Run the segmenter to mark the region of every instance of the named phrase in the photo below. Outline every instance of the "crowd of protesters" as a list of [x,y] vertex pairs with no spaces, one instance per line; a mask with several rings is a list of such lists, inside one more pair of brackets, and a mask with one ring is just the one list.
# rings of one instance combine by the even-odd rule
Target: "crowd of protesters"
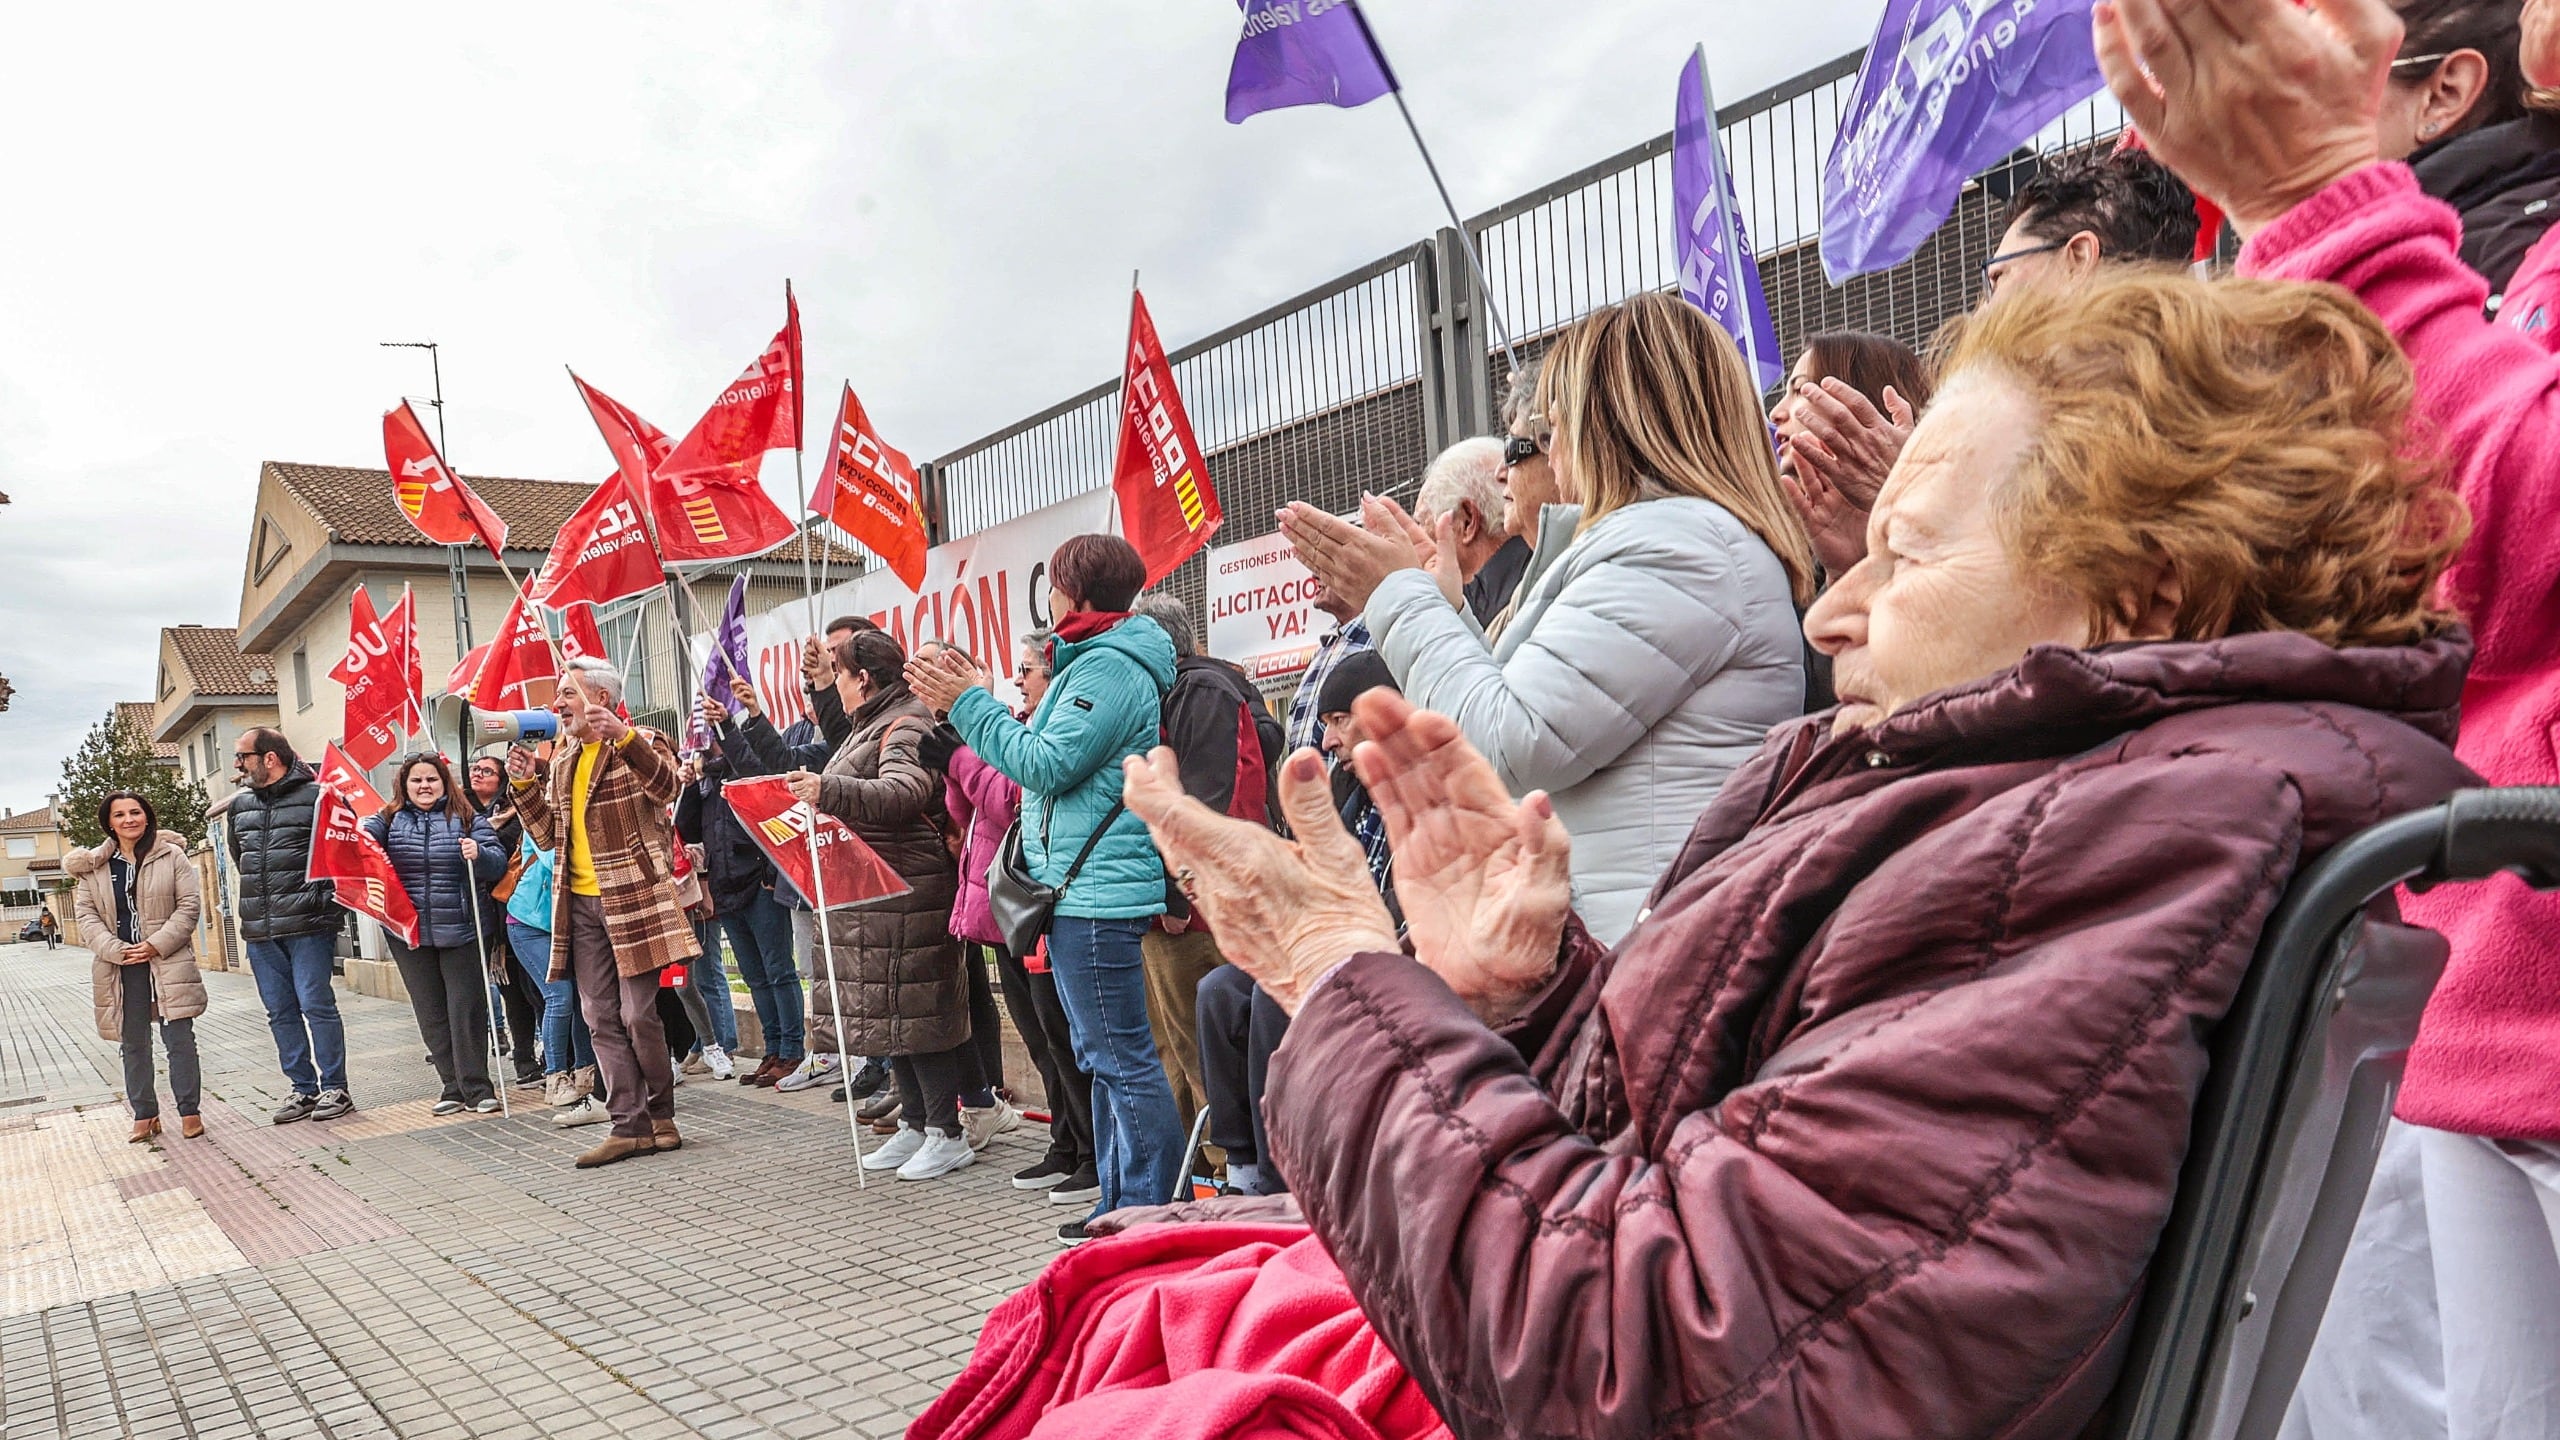
[[[1455,444],[1423,475],[1413,511],[1370,497],[1356,522],[1298,503],[1278,515],[1334,625],[1279,712],[1112,535],[1069,538],[1046,568],[1052,626],[996,657],[835,619],[804,657],[805,719],[778,730],[747,680],[700,699],[694,750],[628,722],[615,669],[580,659],[560,676],[553,755],[403,760],[372,831],[418,908],[418,938],[392,946],[449,1112],[496,1110],[494,992],[515,1067],[563,1125],[611,1124],[581,1168],[679,1148],[673,1089],[689,1074],[833,1098],[882,1139],[861,1164],[919,1182],[965,1170],[1037,1100],[1048,1144],[1010,1184],[1081,1212],[1058,1228],[1078,1249],[992,1317],[976,1357],[913,1434],[1242,1433],[1622,1435],[1870,1433],[2075,1436],[2101,1415],[2175,1190],[2214,1029],[2289,878],[2348,834],[2471,785],[2560,781],[2560,522],[2560,242],[2547,238],[2560,160],[2559,0],[2116,2],[2099,10],[2098,53],[2143,142],[2047,165],[2016,188],[1975,309],[1921,352],[1877,334],[1814,336],[1768,406],[1730,338],[1678,298],[1643,294],[1573,322],[1508,386],[1501,434]],[[2560,1436],[2560,1004],[2546,903],[2506,883],[2408,900],[2453,946],[2286,1434]],[[66,863],[98,965],[99,1031],[123,1045],[137,1141],[159,1132],[149,1027],[157,1019],[184,1134],[199,1134],[192,874],[137,795],[101,808],[107,843]],[[303,876],[315,781],[278,734],[245,736],[230,827],[244,934],[292,1093],[278,1124],[351,1108],[327,958],[336,912]],[[851,828],[906,889],[820,914],[765,857],[723,787],[762,775]],[[763,1055],[744,1070],[723,951],[750,995]],[[2189,266],[2222,215],[2244,243],[2223,279]],[[998,996],[1033,1073],[1004,1074]]]

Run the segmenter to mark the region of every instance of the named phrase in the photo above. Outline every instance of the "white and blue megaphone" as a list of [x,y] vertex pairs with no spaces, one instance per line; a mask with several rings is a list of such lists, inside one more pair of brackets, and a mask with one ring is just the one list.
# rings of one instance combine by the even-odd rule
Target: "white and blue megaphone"
[[452,741],[457,755],[467,756],[488,748],[553,740],[559,735],[558,717],[549,710],[486,711],[470,706],[464,697],[449,694],[437,697],[431,705],[431,733],[441,741]]

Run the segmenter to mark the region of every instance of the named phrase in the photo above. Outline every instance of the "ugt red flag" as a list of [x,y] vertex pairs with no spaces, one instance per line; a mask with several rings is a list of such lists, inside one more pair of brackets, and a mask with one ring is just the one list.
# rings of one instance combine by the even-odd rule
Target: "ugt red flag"
[[386,803],[366,778],[362,767],[357,764],[336,744],[325,745],[317,777],[322,785],[342,795],[355,810],[359,819],[367,818],[384,808]]
[[400,508],[416,528],[430,539],[445,544],[480,543],[501,559],[507,524],[447,466],[432,444],[406,401],[384,415],[383,427],[386,460]]
[[382,632],[390,650],[386,657],[397,691],[385,704],[396,703],[396,722],[401,735],[414,734],[424,728],[425,709],[422,666],[417,641],[414,592],[405,584],[401,600],[382,618]]
[[539,611],[519,592],[483,654],[464,687],[450,691],[464,696],[477,708],[495,710],[539,708],[530,686],[553,681],[558,674],[550,639]]
[[1113,480],[1120,507],[1123,532],[1146,563],[1148,584],[1158,583],[1212,537],[1224,518],[1168,363],[1141,295],[1133,291],[1131,323],[1125,361],[1121,422]]
[[628,408],[573,376],[616,462],[622,481],[647,514],[660,560],[669,565],[710,563],[758,556],[791,538],[797,529],[754,480],[752,459],[743,478],[712,483],[701,475],[666,475],[658,468],[672,451],[661,432]]
[[416,945],[418,920],[416,909],[379,843],[364,829],[351,797],[324,783],[315,808],[306,879],[333,881],[338,904],[373,918],[407,944]]
[[663,573],[644,524],[620,472],[607,477],[563,527],[542,567],[532,578],[526,590],[535,601],[557,609],[578,604],[604,605],[657,589],[663,582]]
[[921,508],[919,478],[908,456],[880,441],[854,391],[846,384],[833,442],[828,483],[810,506],[880,557],[911,591],[920,591],[926,572],[929,540]]
[[360,586],[351,593],[348,650],[328,675],[344,687],[343,737],[347,749],[359,769],[379,764],[397,749],[406,715],[398,667],[392,659],[392,641],[366,590]]
[[786,325],[741,375],[726,388],[686,436],[658,466],[661,477],[695,479],[706,485],[730,488],[753,488],[757,483],[758,461],[766,451],[798,447],[803,429],[800,416],[801,353],[799,312],[786,284]]
[[[766,856],[804,899],[822,895],[825,910],[908,892],[909,885],[866,844],[839,820],[795,799],[782,776],[766,776],[727,782],[721,794]],[[823,886],[812,866],[811,826],[816,825],[816,857],[824,867]]]

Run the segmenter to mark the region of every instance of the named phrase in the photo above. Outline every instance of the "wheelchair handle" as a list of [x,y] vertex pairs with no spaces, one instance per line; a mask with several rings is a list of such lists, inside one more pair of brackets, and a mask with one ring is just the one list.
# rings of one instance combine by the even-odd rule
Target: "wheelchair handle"
[[2537,890],[2560,890],[2560,787],[2516,787],[2459,791],[2444,803],[2440,839],[2428,870],[2412,880],[2412,888],[2485,879],[2502,871],[2516,874]]

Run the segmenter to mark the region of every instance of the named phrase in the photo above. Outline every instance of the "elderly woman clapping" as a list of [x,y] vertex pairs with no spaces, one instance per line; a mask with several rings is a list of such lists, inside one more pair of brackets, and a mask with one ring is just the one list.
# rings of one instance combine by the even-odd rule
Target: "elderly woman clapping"
[[1250,1399],[1274,1425],[1462,1435],[2074,1436],[2109,1389],[2174,1189],[2214,1022],[2225,1012],[2282,888],[2304,863],[2377,818],[2436,801],[2468,778],[2447,748],[2470,642],[2430,594],[2463,529],[2460,508],[2409,443],[2410,372],[2373,318],[2332,291],[2128,271],[2057,299],[2024,296],[1973,323],[1872,513],[1868,552],[1811,610],[1808,636],[1837,662],[1842,709],[1780,727],[1707,809],[1624,942],[1601,947],[1567,907],[1568,836],[1540,794],[1516,800],[1451,720],[1377,693],[1363,698],[1361,767],[1388,819],[1413,954],[1404,955],[1305,753],[1283,767],[1296,844],[1223,819],[1183,796],[1164,752],[1132,765],[1127,794],[1228,949],[1297,1018],[1270,1071],[1268,1136],[1308,1225],[1141,1225],[1074,1253],[993,1316],[975,1362],[912,1435],[1017,1433],[1026,1415],[1104,1419],[1177,1398],[1194,1413]]

